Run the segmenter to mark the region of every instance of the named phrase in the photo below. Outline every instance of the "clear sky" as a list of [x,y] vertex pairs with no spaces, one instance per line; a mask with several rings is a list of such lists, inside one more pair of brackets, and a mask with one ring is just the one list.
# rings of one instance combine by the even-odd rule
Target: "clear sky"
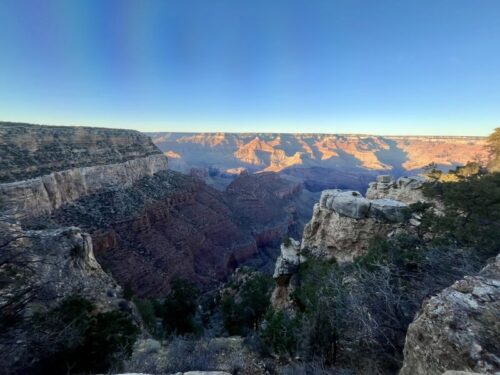
[[243,131],[399,134],[445,134],[486,135],[500,124],[500,0],[174,0],[120,0],[0,0],[0,120],[56,124],[122,127],[148,131]]

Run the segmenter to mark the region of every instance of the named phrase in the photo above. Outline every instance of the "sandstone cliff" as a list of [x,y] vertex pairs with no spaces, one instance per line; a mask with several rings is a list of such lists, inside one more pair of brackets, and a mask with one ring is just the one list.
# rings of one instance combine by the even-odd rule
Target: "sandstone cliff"
[[338,171],[345,167],[351,170],[355,168],[366,170],[390,170],[399,174],[405,171],[419,169],[433,162],[448,168],[473,160],[478,156],[486,159],[485,139],[478,137],[427,137],[423,136],[403,137],[338,134],[290,134],[268,133],[201,133],[197,134],[183,133],[151,133],[153,140],[162,151],[176,154],[186,168],[196,168],[216,167],[223,171],[233,168],[243,167],[251,171],[284,171],[292,167],[308,168],[319,167]]
[[467,276],[424,303],[423,307],[414,321],[409,327],[407,335],[404,353],[405,358],[400,375],[426,375],[441,374],[448,370],[470,371],[480,373],[494,374],[500,371],[500,319],[499,315],[500,307],[500,254],[495,260],[475,276]]

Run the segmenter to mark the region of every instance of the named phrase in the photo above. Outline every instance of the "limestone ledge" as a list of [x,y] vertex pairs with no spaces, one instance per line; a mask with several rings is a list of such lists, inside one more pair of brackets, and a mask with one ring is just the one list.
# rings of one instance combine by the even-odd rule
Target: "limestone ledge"
[[3,211],[20,219],[30,218],[45,215],[50,215],[55,209],[85,196],[105,190],[130,186],[144,177],[151,176],[160,171],[166,170],[168,166],[167,158],[159,153],[141,158],[134,159],[121,163],[76,168],[55,172],[32,179],[0,184],[0,199]]

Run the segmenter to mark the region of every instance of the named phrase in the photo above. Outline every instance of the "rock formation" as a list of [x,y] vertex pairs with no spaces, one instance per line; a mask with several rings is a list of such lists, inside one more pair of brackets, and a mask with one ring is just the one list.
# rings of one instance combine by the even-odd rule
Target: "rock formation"
[[395,180],[389,175],[380,175],[375,182],[371,182],[365,196],[369,199],[380,199],[380,198],[397,200],[409,204],[415,203],[419,201],[426,201],[422,191],[422,187],[425,180],[423,178],[415,177],[401,177]]
[[16,223],[1,219],[0,224],[0,247],[2,252],[0,256],[0,309],[2,316],[2,334],[0,338],[0,350],[2,354],[2,364],[7,372],[30,365],[22,362],[27,358],[31,358],[32,330],[29,319],[35,314],[48,312],[68,296],[78,295],[91,301],[99,311],[122,310],[134,313],[134,307],[121,297],[121,289],[111,276],[104,271],[94,257],[91,236],[77,228],[71,227],[43,230],[24,230]]
[[292,303],[291,298],[291,294],[297,285],[298,279],[297,274],[300,264],[306,260],[305,257],[300,254],[300,242],[290,238],[286,243],[281,244],[281,253],[276,262],[275,269],[273,276],[276,282],[276,286],[271,297],[271,303],[274,309],[284,309],[290,307]]
[[26,124],[0,122],[0,182],[11,182],[29,179],[71,169],[115,164],[161,154],[149,138],[136,131],[129,131],[117,129],[110,129],[75,127],[45,126]]
[[345,262],[350,261],[366,252],[370,242],[375,236],[385,237],[392,231],[401,226],[404,219],[404,213],[407,205],[403,202],[388,198],[370,199],[365,198],[357,191],[326,190],[322,193],[319,204],[314,205],[312,220],[305,226],[301,248],[310,251],[314,254],[334,258],[339,262]]
[[405,357],[401,375],[416,375],[441,374],[448,370],[467,371],[489,374],[497,373],[500,369],[500,255],[475,276],[468,276],[449,287],[427,301],[408,330],[404,352]]
[[414,202],[411,198],[419,196],[422,183],[417,179],[406,178],[410,183],[396,183],[388,176],[380,176],[377,183],[382,185],[371,184],[370,199],[364,197],[358,191],[333,189],[323,191],[318,203],[314,205],[313,214],[310,222],[305,226],[301,243],[291,240],[289,244],[281,244],[281,254],[276,263],[274,275],[276,286],[272,296],[271,303],[275,309],[288,309],[293,305],[290,296],[297,284],[297,273],[298,265],[305,260],[304,254],[327,259],[335,259],[338,263],[350,262],[367,252],[371,241],[377,237],[386,237],[401,230],[410,228],[421,224],[413,216],[408,221],[406,215],[407,203],[390,198],[396,196]]

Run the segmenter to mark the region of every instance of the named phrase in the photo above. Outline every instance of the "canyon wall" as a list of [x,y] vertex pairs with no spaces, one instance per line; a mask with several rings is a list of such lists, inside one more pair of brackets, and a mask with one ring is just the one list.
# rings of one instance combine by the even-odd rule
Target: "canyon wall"
[[149,138],[136,131],[113,129],[75,127],[45,126],[28,124],[0,122],[0,183],[24,180],[74,168],[91,167],[114,164],[159,154],[159,151]]
[[307,190],[318,192],[330,188],[352,189],[364,191],[368,183],[381,173],[389,173],[395,178],[408,174],[416,174],[425,166],[433,162],[440,168],[445,170],[477,160],[487,161],[485,139],[480,137],[458,137],[412,136],[405,137],[341,134],[219,133],[150,133],[154,143],[169,156],[172,169],[189,173],[192,169],[209,171],[206,181],[220,188],[227,186],[232,176],[238,175],[243,169],[252,172],[273,171],[302,182]]

